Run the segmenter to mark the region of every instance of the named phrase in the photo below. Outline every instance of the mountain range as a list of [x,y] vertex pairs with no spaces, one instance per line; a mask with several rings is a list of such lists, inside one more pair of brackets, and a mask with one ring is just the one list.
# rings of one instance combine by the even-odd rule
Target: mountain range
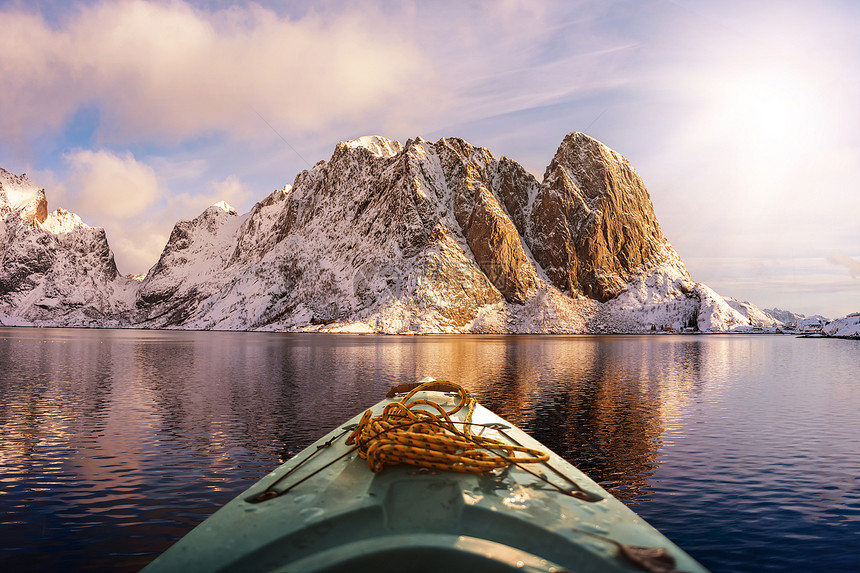
[[338,144],[331,157],[298,174],[293,184],[271,193],[243,215],[221,201],[191,220],[177,222],[157,262],[143,277],[120,276],[103,228],[88,227],[78,216],[63,209],[48,212],[46,193],[28,178],[0,169],[0,323],[15,325],[387,333],[543,333],[644,332],[687,329],[716,332],[748,327],[784,325],[792,312],[777,317],[750,304],[724,298],[693,279],[660,228],[647,189],[637,172],[624,157],[589,136],[574,132],[565,137],[540,181],[516,162],[457,138],[398,142],[374,135]]

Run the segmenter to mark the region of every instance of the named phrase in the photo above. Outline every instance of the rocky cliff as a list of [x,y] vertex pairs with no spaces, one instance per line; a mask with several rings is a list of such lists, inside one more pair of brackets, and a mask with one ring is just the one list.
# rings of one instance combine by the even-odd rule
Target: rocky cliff
[[722,330],[750,322],[706,286],[695,283],[661,231],[647,191],[639,175],[621,155],[582,133],[572,133],[562,141],[541,182],[513,161],[456,138],[429,142],[419,138],[403,144],[374,136],[338,144],[330,158],[299,174],[293,184],[271,194],[241,216],[224,203],[211,207],[194,220],[177,223],[157,263],[140,283],[118,276],[102,229],[90,229],[73,215],[58,211],[48,216],[43,191],[5,171],[0,183],[4,263],[0,283],[0,312],[36,323],[80,324],[159,328],[316,330],[396,333],[645,331],[662,327]]
[[555,286],[568,293],[580,292],[603,303],[618,295],[635,275],[671,258],[667,252],[671,248],[660,230],[648,193],[642,180],[626,159],[595,140],[581,133],[572,133],[565,138],[545,173],[544,179],[531,208],[530,226],[526,230],[537,260],[544,268]]
[[36,324],[81,325],[118,325],[113,319],[127,307],[131,295],[137,287],[136,283],[119,275],[104,230],[85,225],[78,216],[61,209],[48,213],[45,191],[32,183],[25,175],[17,176],[0,169],[0,299],[0,313]]

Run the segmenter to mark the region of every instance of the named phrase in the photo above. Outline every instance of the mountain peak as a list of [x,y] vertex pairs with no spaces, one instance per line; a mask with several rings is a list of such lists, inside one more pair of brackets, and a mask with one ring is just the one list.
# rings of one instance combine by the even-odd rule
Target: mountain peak
[[46,217],[42,222],[43,228],[55,235],[69,233],[77,229],[86,229],[91,228],[83,222],[79,216],[64,209],[57,209]]
[[342,146],[353,149],[358,148],[363,148],[368,150],[374,155],[381,157],[392,157],[403,150],[403,146],[399,141],[391,140],[382,136],[376,135],[370,135],[361,137],[341,143]]
[[542,188],[536,198],[533,210],[534,226],[540,239],[533,251],[555,285],[564,292],[580,291],[592,298],[604,302],[618,295],[637,273],[648,271],[665,258],[663,254],[670,248],[659,227],[647,189],[638,174],[624,157],[598,141],[580,132],[572,132],[564,138],[546,171]]
[[19,176],[0,168],[0,216],[16,211],[20,211],[20,215],[23,220],[30,221],[35,220],[39,222],[44,222],[47,215],[47,202],[44,191],[33,183],[25,173]]
[[558,174],[557,170],[560,165],[571,167],[579,167],[581,171],[586,171],[592,167],[610,164],[621,164],[627,162],[624,157],[601,142],[581,132],[571,132],[564,137],[546,171],[544,177],[545,182]]
[[210,206],[207,210],[218,210],[223,211],[229,214],[236,214],[236,210],[225,201],[221,201],[217,202]]

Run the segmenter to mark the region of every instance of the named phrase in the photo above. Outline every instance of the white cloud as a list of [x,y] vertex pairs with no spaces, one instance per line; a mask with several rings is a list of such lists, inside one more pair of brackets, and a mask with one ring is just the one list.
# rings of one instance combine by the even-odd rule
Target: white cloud
[[145,162],[137,160],[131,153],[115,153],[103,150],[77,150],[63,156],[68,167],[64,183],[56,180],[56,176],[49,172],[39,173],[40,183],[45,185],[49,206],[66,208],[78,214],[89,225],[104,227],[118,267],[122,273],[143,272],[155,263],[166,242],[175,219],[172,214],[165,211],[165,199],[171,192],[160,180],[153,168]]
[[204,159],[199,159],[156,157],[149,157],[147,162],[151,165],[156,172],[160,180],[165,181],[179,181],[179,182],[191,180],[205,176],[210,167],[208,161]]
[[210,188],[216,200],[212,203],[223,200],[232,205],[240,205],[252,198],[252,193],[235,175],[231,175],[222,181],[211,181]]
[[96,218],[113,221],[126,219],[140,214],[161,199],[165,191],[159,184],[154,171],[150,166],[136,161],[132,153],[115,154],[106,150],[93,151],[89,150],[79,150],[67,155],[66,159],[72,169],[69,178],[70,186],[76,190],[76,205],[82,214]]
[[852,278],[860,277],[860,262],[843,254],[834,254],[827,259],[829,263],[845,267],[848,271]]
[[76,111],[85,106],[99,108],[99,142],[113,145],[157,138],[177,142],[203,134],[226,133],[235,138],[268,136],[255,111],[289,137],[297,133],[335,133],[338,138],[351,137],[345,132],[372,123],[382,132],[406,130],[411,135],[459,121],[496,115],[549,102],[617,82],[613,51],[630,43],[597,33],[575,5],[539,5],[523,1],[487,2],[384,3],[340,4],[334,9],[310,8],[299,17],[282,15],[257,4],[237,5],[216,12],[194,7],[186,1],[102,0],[64,12],[54,23],[36,13],[13,8],[0,11],[5,31],[0,37],[0,75],[5,81],[0,94],[0,136],[11,142],[62,129]]
[[173,222],[155,218],[149,219],[141,217],[133,222],[128,229],[121,232],[114,232],[106,228],[106,233],[118,268],[122,274],[137,274],[146,272],[156,263],[161,252],[166,244],[173,226]]
[[[118,267],[129,272],[141,272],[154,264],[163,249],[172,227],[178,220],[196,217],[209,206],[222,200],[234,205],[242,206],[253,200],[252,192],[234,175],[210,182],[203,191],[172,192],[163,182],[164,178],[148,164],[138,160],[130,153],[116,154],[107,150],[78,150],[65,156],[70,169],[67,179],[72,192],[66,191],[57,197],[74,205],[74,210],[89,224],[106,227]],[[165,170],[166,175],[180,180],[198,173],[199,164],[195,162],[172,164],[157,161]],[[47,192],[53,204],[54,195],[51,188]],[[58,190],[64,190],[65,186],[59,185]]]
[[[174,224],[180,220],[193,218],[218,201],[224,201],[241,210],[261,198],[234,174],[199,185],[196,180],[202,173],[200,161],[170,162],[157,157],[151,162],[160,167],[158,171],[145,161],[138,160],[130,153],[116,153],[106,150],[78,150],[65,156],[69,171],[64,184],[53,171],[33,171],[30,177],[45,189],[50,208],[63,207],[79,214],[88,225],[105,227],[119,270],[125,274],[143,272],[155,264],[166,243]],[[167,186],[167,180],[191,189],[178,193]]]
[[0,77],[4,77],[4,89],[0,91],[0,136],[13,139],[61,127],[79,106],[96,104],[101,110],[103,136],[115,141],[157,137],[179,140],[215,130],[244,136],[257,128],[253,110],[290,129],[312,129],[374,110],[379,111],[403,95],[403,85],[420,85],[430,66],[397,26],[384,29],[391,17],[374,8],[348,9],[320,16],[312,12],[295,21],[256,5],[211,12],[196,9],[187,3],[125,0],[117,2],[102,1],[67,14],[55,27],[37,14],[13,9],[0,12],[5,31],[0,37]]
[[240,180],[236,175],[229,175],[226,179],[219,181],[210,181],[205,192],[191,193],[174,193],[167,199],[166,211],[171,214],[177,219],[186,219],[195,217],[208,207],[220,201],[225,201],[235,208],[240,208],[254,199],[262,199],[262,197],[256,197]]

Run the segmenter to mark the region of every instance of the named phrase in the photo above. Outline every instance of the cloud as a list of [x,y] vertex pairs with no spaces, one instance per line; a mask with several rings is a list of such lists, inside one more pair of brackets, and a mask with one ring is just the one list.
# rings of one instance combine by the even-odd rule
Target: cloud
[[136,161],[133,155],[128,152],[118,155],[106,150],[93,151],[89,150],[80,150],[66,155],[65,159],[70,166],[69,185],[77,190],[76,199],[77,208],[85,215],[98,219],[123,220],[140,214],[155,203],[164,195],[165,191],[160,185],[154,171],[150,166]]
[[850,257],[840,254],[835,254],[828,257],[827,261],[835,265],[843,266],[847,268],[852,278],[857,278],[860,274],[860,262]]
[[410,3],[365,2],[361,6],[345,3],[308,8],[299,15],[282,14],[258,4],[238,5],[218,10],[199,8],[185,1],[103,0],[66,10],[50,19],[37,12],[15,7],[0,10],[5,32],[0,37],[0,75],[5,81],[0,94],[0,139],[19,141],[62,130],[80,108],[99,109],[98,141],[112,145],[160,138],[177,142],[202,135],[227,134],[233,138],[269,136],[257,113],[285,134],[331,132],[342,138],[354,135],[346,132],[371,122],[387,135],[392,130],[422,131],[478,116],[486,117],[543,104],[616,82],[613,51],[629,43],[599,34],[577,11],[577,5],[538,6],[523,1]]
[[252,193],[246,187],[236,175],[231,175],[222,181],[213,181],[210,185],[213,194],[216,198],[215,202],[223,200],[233,204],[240,204],[246,202],[252,197]]
[[206,192],[198,193],[177,193],[170,196],[167,201],[166,210],[177,218],[193,218],[200,214],[203,209],[220,201],[225,201],[235,208],[243,206],[255,197],[252,193],[240,180],[236,175],[229,175],[223,180],[209,182]]
[[115,233],[109,229],[105,230],[119,270],[124,274],[137,274],[145,272],[154,265],[167,242],[173,223],[156,218],[150,219],[141,218],[135,221],[132,229],[127,232]]
[[13,9],[0,12],[5,31],[0,38],[0,77],[4,77],[4,88],[0,93],[0,136],[19,140],[29,133],[60,129],[78,107],[95,104],[101,109],[104,136],[129,140],[154,136],[181,139],[212,131],[226,131],[240,136],[256,128],[254,110],[274,122],[300,131],[380,109],[402,95],[404,85],[420,85],[430,66],[396,26],[383,32],[380,25],[390,18],[374,8],[348,9],[322,16],[310,11],[299,20],[282,17],[258,5],[208,12],[181,1],[165,2],[126,0],[115,2],[100,1],[68,13],[55,25],[36,13]]
[[[124,271],[141,272],[154,264],[163,249],[172,227],[178,220],[194,218],[209,206],[222,200],[241,208],[254,200],[254,195],[237,175],[228,175],[224,179],[212,180],[195,191],[195,185],[186,177],[197,174],[200,166],[194,162],[170,163],[156,157],[154,162],[164,171],[157,171],[148,163],[138,160],[130,153],[117,153],[107,150],[79,150],[64,156],[70,170],[67,176],[68,186],[59,184],[51,172],[41,172],[40,177],[52,183],[51,189],[47,191],[53,205],[58,198],[62,207],[69,201],[86,223],[105,227],[119,268]],[[176,192],[165,185],[168,180],[191,185],[192,191]],[[59,192],[56,196],[53,192],[54,184]]]

